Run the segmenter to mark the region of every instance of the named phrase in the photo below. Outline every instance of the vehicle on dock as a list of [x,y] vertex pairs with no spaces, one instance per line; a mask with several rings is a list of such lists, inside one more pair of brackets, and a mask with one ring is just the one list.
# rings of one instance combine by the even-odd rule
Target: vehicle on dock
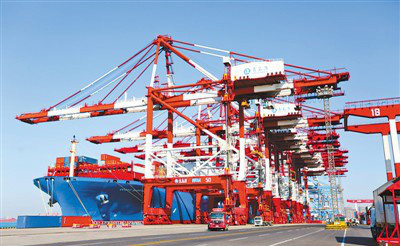
[[254,218],[254,225],[257,226],[264,226],[264,222],[261,216],[257,216],[255,217]]
[[399,208],[398,198],[400,193],[400,176],[387,182],[374,191],[373,194],[374,204],[370,209],[371,231],[372,237],[380,244],[388,243],[387,244],[393,243],[400,244],[400,239],[399,224],[400,218],[398,210]]
[[272,223],[268,221],[263,220],[262,216],[257,216],[255,217],[254,218],[254,225],[257,226],[272,226]]
[[330,230],[346,230],[348,225],[344,216],[339,216],[341,215],[334,217],[334,221],[330,221],[326,223],[325,229]]
[[352,218],[350,219],[348,219],[347,224],[347,226],[358,226],[359,224],[359,223],[358,219]]
[[230,215],[222,209],[218,208],[217,209],[213,209],[211,213],[210,214],[210,220],[208,224],[208,230],[223,230],[228,231],[230,222]]

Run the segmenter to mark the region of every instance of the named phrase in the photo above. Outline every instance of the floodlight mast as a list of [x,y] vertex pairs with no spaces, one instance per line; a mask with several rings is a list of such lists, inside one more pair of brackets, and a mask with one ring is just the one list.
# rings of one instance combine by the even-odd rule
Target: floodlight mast
[[[327,171],[329,179],[331,195],[332,203],[331,201],[332,209],[332,215],[331,219],[334,220],[336,215],[339,213],[338,206],[338,190],[336,176],[336,169],[334,157],[334,152],[332,144],[327,144],[328,169]],[[332,125],[330,109],[330,99],[333,95],[333,87],[326,86],[321,88],[321,87],[316,90],[318,96],[323,100],[324,110],[324,115],[326,131],[326,136],[328,140],[331,139],[332,131]]]

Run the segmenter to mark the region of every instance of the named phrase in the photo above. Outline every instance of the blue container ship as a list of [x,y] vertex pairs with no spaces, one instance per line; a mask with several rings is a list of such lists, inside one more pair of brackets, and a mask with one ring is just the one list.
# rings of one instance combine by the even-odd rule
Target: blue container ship
[[[108,155],[102,155],[101,159],[104,163],[99,165],[96,159],[81,156],[63,157],[58,158],[55,167],[49,167],[47,176],[37,178],[33,180],[34,185],[50,196],[49,201],[49,206],[58,203],[61,208],[62,216],[91,216],[92,220],[97,221],[143,221],[143,183],[141,182],[143,165],[121,162],[119,158]],[[171,221],[174,223],[186,223],[195,221],[195,195],[187,192],[175,192],[172,206]],[[151,207],[160,208],[165,207],[165,190],[154,188]],[[70,167],[71,163],[70,159],[75,157],[75,161],[72,170]]]

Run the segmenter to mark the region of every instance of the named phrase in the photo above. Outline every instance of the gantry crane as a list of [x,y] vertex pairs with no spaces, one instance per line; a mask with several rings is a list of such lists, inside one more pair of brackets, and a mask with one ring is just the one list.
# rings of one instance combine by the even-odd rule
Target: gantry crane
[[[351,102],[346,103],[346,106],[344,112],[344,120],[345,130],[368,134],[376,133],[380,133],[382,136],[384,152],[386,171],[388,181],[393,178],[391,159],[389,140],[388,136],[390,133],[393,157],[394,159],[395,177],[400,176],[400,150],[398,137],[399,127],[399,122],[396,122],[396,117],[400,115],[400,97],[396,98],[389,98]],[[358,125],[349,125],[348,123],[350,116],[354,116],[368,118],[388,118],[388,123],[381,123]]]
[[[169,217],[174,190],[196,192],[196,207],[203,195],[222,198],[226,210],[233,214],[235,223],[242,224],[247,222],[250,203],[257,204],[258,212],[266,219],[277,223],[294,222],[304,222],[304,210],[308,208],[306,187],[308,176],[329,174],[330,178],[348,171],[342,168],[347,163],[339,147],[333,126],[341,117],[332,113],[327,103],[323,110],[310,108],[304,102],[317,98],[329,98],[321,93],[321,88],[329,88],[329,97],[342,95],[338,83],[349,80],[349,73],[342,69],[320,70],[285,63],[280,59],[264,59],[235,52],[176,40],[169,36],[160,35],[145,47],[122,63],[81,89],[50,107],[35,113],[20,114],[17,119],[30,124],[133,113],[138,115],[132,123],[107,135],[91,137],[87,139],[96,144],[124,141],[139,141],[138,145],[117,150],[122,153],[135,153],[138,160],[144,161],[144,178],[145,192],[144,207],[145,223],[170,223]],[[178,58],[204,76],[188,83],[176,82],[173,57]],[[220,59],[222,68],[219,76],[213,74],[188,57],[184,52],[212,56]],[[166,188],[166,208],[151,208],[151,194],[154,187]],[[128,97],[127,92],[140,91],[137,82],[148,71],[150,75],[143,98]],[[157,69],[163,52],[166,72],[162,77]],[[319,115],[321,117],[306,117],[303,113],[303,108]],[[315,131],[325,131],[325,137],[317,140]],[[196,210],[196,222],[205,220]],[[96,102],[89,105],[89,100],[97,98]],[[337,211],[337,205],[333,205],[333,211]],[[286,209],[290,210],[291,214],[286,214]],[[161,82],[165,76],[166,83]],[[335,187],[333,178],[331,182]]]

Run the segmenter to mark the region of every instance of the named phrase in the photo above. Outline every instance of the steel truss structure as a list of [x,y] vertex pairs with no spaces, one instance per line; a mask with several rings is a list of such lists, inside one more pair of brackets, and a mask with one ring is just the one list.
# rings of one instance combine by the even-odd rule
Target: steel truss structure
[[[396,122],[396,117],[400,116],[400,97],[395,98],[389,98],[351,102],[346,103],[343,115],[344,119],[344,130],[368,134],[373,134],[380,133],[382,137],[387,178],[388,181],[400,175],[400,150],[398,136],[400,129],[400,122]],[[360,124],[362,125],[349,125],[348,122],[351,116],[368,118],[372,119],[381,118],[387,118],[389,123]],[[394,161],[394,165],[396,176],[393,175],[391,155],[389,139],[389,133],[392,145],[392,150]]]
[[[137,143],[115,151],[132,155],[144,164],[144,223],[149,224],[160,224],[171,223],[170,218],[174,191],[196,192],[196,223],[205,223],[208,219],[208,212],[200,211],[200,201],[204,195],[215,201],[222,201],[225,210],[232,214],[234,224],[245,224],[255,215],[262,215],[264,220],[276,223],[298,223],[310,220],[308,188],[308,178],[312,176],[329,175],[333,177],[346,174],[347,151],[340,149],[339,136],[335,130],[341,128],[340,121],[344,114],[331,112],[328,106],[322,109],[308,106],[306,101],[321,98],[319,88],[330,88],[330,97],[343,95],[338,84],[349,79],[349,73],[343,69],[321,70],[285,63],[280,59],[266,59],[221,49],[176,40],[169,36],[160,35],[144,48],[122,63],[76,92],[50,107],[39,112],[22,114],[16,118],[30,124],[133,113],[138,115],[132,123],[105,135],[89,137],[88,141],[98,144],[127,141]],[[204,77],[184,83],[178,82],[174,63],[185,63],[198,72],[190,77],[200,74]],[[220,67],[218,76],[201,66],[185,53],[218,58]],[[154,187],[166,188],[166,204],[164,208],[151,208],[151,194]],[[136,84],[145,74],[150,74],[145,92]],[[128,97],[127,92],[141,92],[145,97]],[[161,76],[158,66],[164,59],[166,72]],[[89,105],[89,100],[96,99],[95,103]]]
[[[381,134],[382,138],[384,153],[387,182],[374,191],[374,204],[377,214],[382,212],[384,218],[376,219],[376,225],[372,228],[379,227],[376,239],[379,244],[400,244],[399,215],[398,209],[400,198],[399,196],[400,192],[400,150],[398,136],[400,129],[400,122],[396,122],[396,117],[400,116],[400,97],[389,98],[351,102],[346,103],[345,109],[343,114],[344,120],[344,130],[367,134]],[[380,118],[387,118],[389,122],[383,123],[364,124],[354,125],[349,125],[349,118],[360,117],[373,119]],[[390,149],[389,135],[390,133],[391,147]],[[395,175],[393,173],[393,164],[394,164]],[[393,163],[391,157],[393,153]]]

